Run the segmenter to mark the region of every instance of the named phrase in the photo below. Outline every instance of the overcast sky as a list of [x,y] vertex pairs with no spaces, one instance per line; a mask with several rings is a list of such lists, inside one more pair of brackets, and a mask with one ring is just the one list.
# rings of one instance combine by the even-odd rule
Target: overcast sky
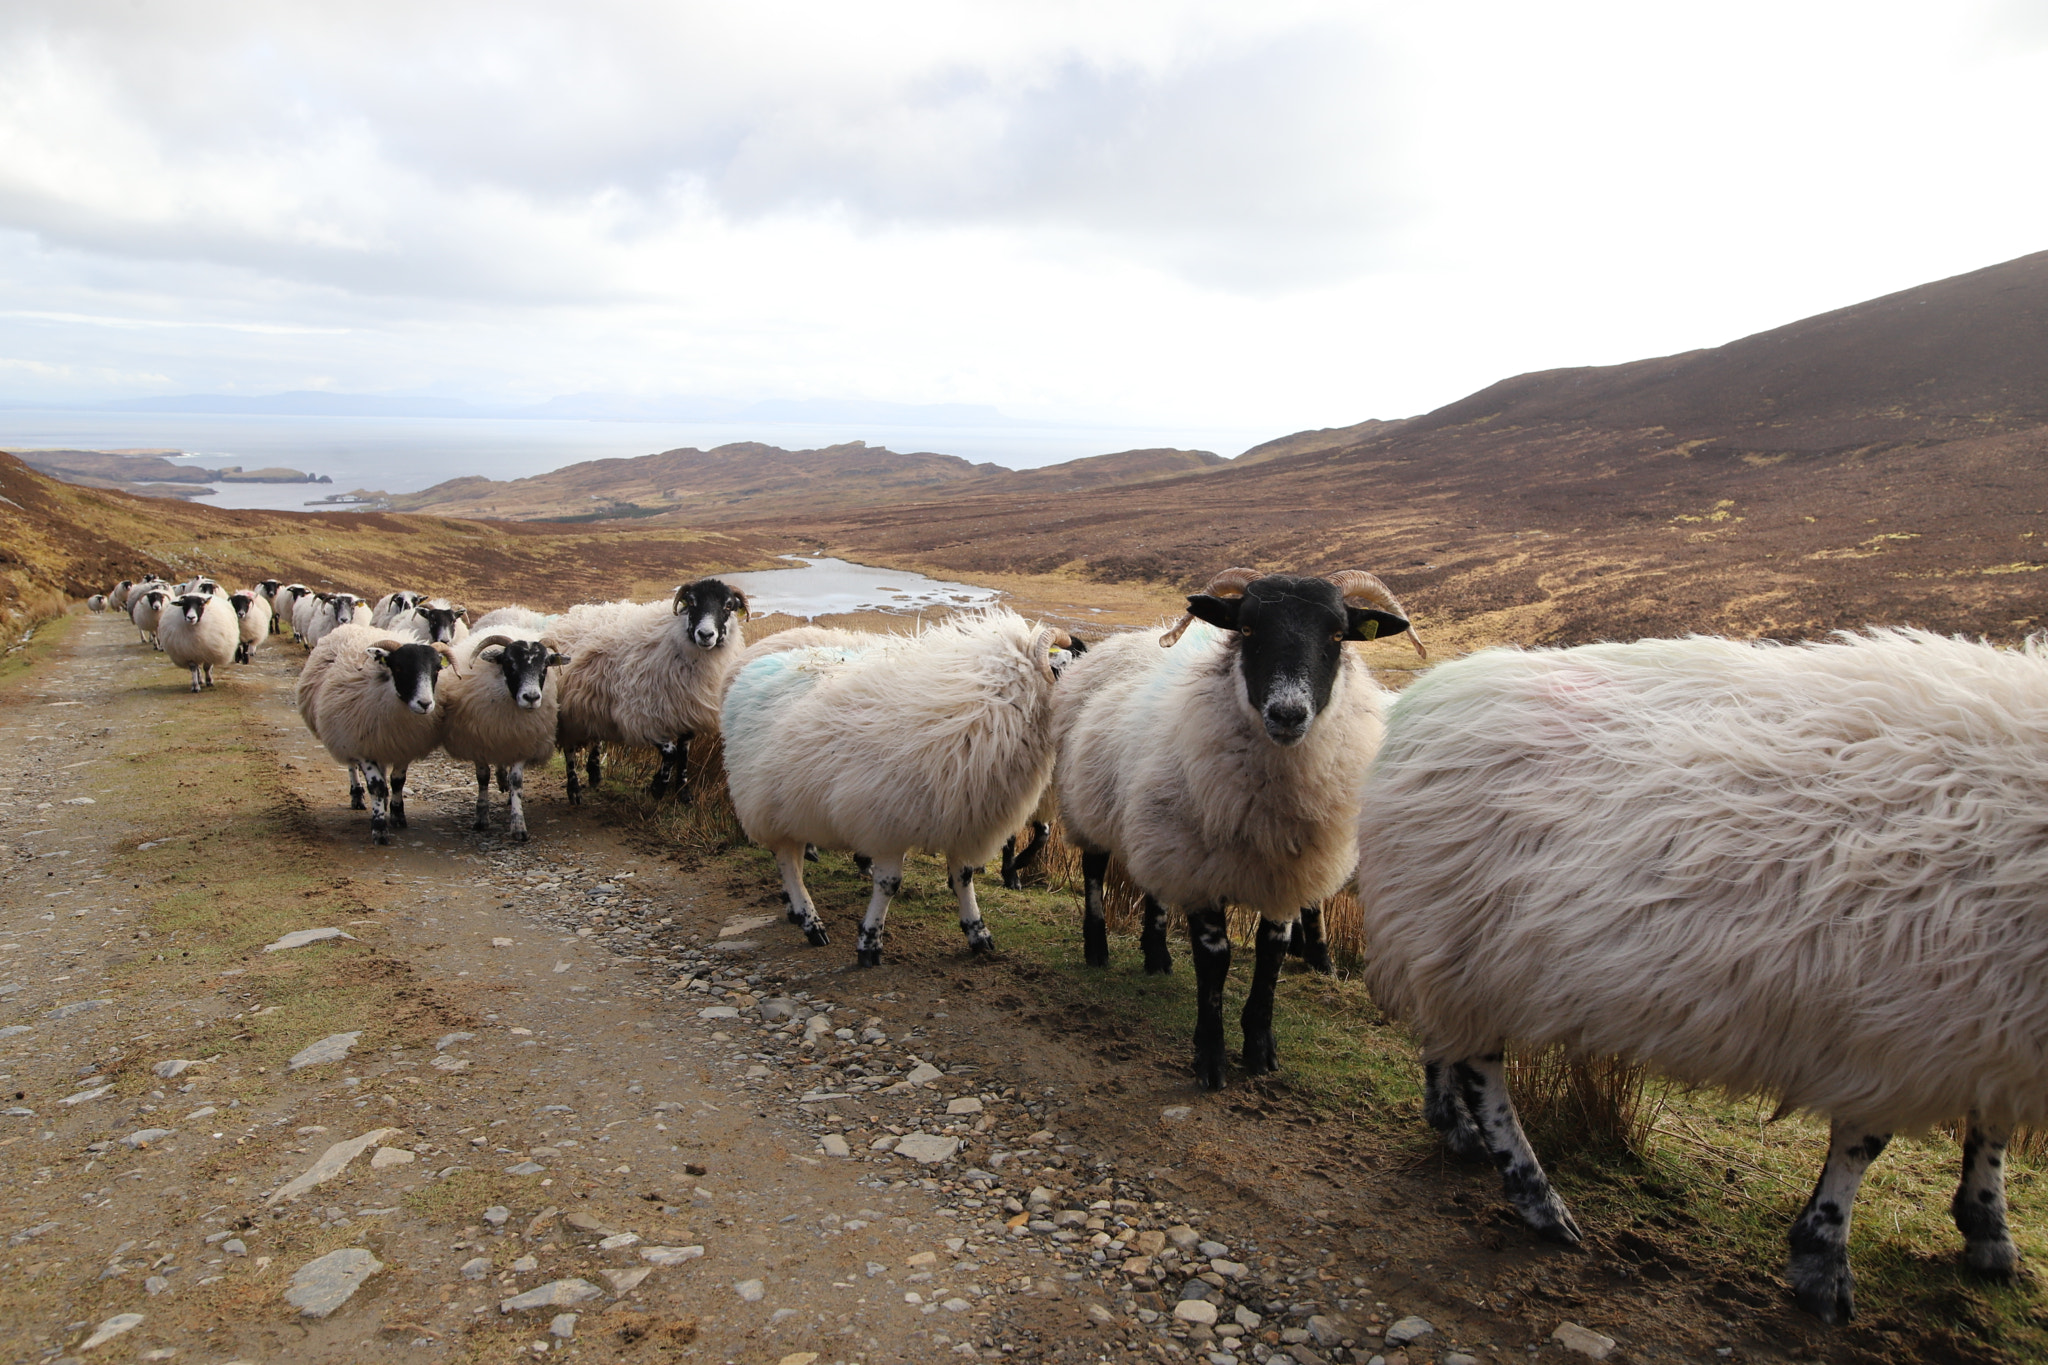
[[1020,417],[1292,430],[1423,411],[1511,373],[1687,350],[2048,247],[2048,0],[1803,3],[1192,3],[897,3],[359,0],[343,5],[145,0],[12,0],[0,9],[0,398],[22,401],[313,388],[528,401],[578,391],[992,404]]

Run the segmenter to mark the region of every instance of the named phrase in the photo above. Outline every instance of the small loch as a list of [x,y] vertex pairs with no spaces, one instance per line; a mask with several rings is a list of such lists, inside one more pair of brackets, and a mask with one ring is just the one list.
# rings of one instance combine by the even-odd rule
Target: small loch
[[997,590],[964,583],[938,580],[913,572],[866,566],[835,558],[788,555],[800,567],[721,575],[747,595],[752,613],[758,615],[776,612],[811,620],[821,616],[867,612],[907,614],[936,609],[947,610],[994,606],[1001,595]]

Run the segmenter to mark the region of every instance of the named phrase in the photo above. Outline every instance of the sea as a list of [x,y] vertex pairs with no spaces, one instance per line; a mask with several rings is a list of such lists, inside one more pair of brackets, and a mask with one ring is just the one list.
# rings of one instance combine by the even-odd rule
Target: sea
[[279,510],[349,510],[347,506],[307,505],[330,494],[361,489],[410,493],[453,478],[478,475],[500,480],[531,476],[587,460],[636,457],[684,447],[707,449],[734,441],[756,441],[789,449],[811,449],[858,440],[904,452],[929,451],[1021,469],[1130,449],[1161,447],[1203,449],[1230,456],[1281,433],[1271,430],[1201,427],[1028,424],[945,427],[776,422],[720,423],[503,418],[249,416],[0,408],[0,449],[175,449],[198,465],[283,466],[330,477],[332,484],[213,484],[207,506]]

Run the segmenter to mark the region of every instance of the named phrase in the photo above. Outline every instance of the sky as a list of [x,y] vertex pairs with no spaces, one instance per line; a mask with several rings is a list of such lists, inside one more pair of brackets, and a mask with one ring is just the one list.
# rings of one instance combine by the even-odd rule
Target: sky
[[356,0],[344,6],[194,0],[12,0],[0,10],[0,401],[61,404],[154,395],[315,389],[527,403],[572,393],[988,405],[1031,420],[1216,425],[1281,432],[1419,413],[1516,372],[1668,355],[2048,247],[2048,0],[1663,5],[1089,0],[805,2]]

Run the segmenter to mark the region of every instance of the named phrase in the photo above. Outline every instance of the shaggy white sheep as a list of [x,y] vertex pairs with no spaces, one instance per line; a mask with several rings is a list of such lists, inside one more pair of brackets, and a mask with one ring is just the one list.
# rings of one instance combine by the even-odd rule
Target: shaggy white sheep
[[265,640],[274,625],[270,601],[258,589],[232,593],[229,599],[238,621],[238,644],[234,656],[235,662],[250,664],[253,649]]
[[1576,1242],[1579,1233],[1527,1144],[1500,1076],[1503,1042],[1630,1057],[1688,1082],[1718,1085],[1831,1116],[1831,1151],[1814,1195],[1791,1229],[1790,1281],[1802,1306],[1831,1322],[1854,1311],[1846,1236],[1859,1179],[1893,1132],[1969,1115],[1962,1181],[1952,1207],[1972,1267],[2004,1276],[2017,1260],[2005,1223],[2002,1154],[2013,1125],[2048,1123],[2048,930],[2040,911],[2048,873],[2048,651],[2038,641],[2020,652],[1898,629],[1786,648],[1701,637],[1535,651],[1487,650],[1424,675],[1394,705],[1360,818],[1361,849],[1398,851],[1360,882],[1375,999],[1414,1026],[1430,1067],[1429,1117],[1457,1149],[1492,1156],[1521,1215],[1546,1236]]
[[302,626],[296,619],[300,637],[309,648],[315,647],[328,634],[342,625],[358,624],[366,614],[365,605],[359,597],[349,592],[318,593],[301,606]]
[[114,611],[128,612],[129,607],[129,596],[134,585],[131,580],[123,579],[113,586],[106,595],[107,606]]
[[213,684],[212,668],[234,662],[240,646],[235,612],[228,599],[202,591],[176,596],[162,608],[158,629],[160,646],[174,664],[191,669],[191,691],[196,693]]
[[366,626],[343,625],[330,632],[314,647],[298,680],[294,698],[303,722],[334,758],[349,768],[351,807],[360,810],[365,786],[370,796],[372,837],[377,844],[389,844],[388,828],[407,828],[403,789],[410,764],[440,747],[444,715],[435,698],[436,679],[449,647],[396,638]]
[[466,606],[452,604],[444,597],[418,603],[406,610],[394,612],[387,627],[393,634],[405,634],[424,642],[458,645],[470,634]]
[[657,798],[671,791],[688,802],[688,747],[694,736],[717,729],[721,696],[744,643],[745,595],[717,579],[709,578],[679,585],[670,601],[650,603],[615,602],[581,606],[549,621],[549,634],[578,662],[562,677],[558,740],[564,753],[569,800],[579,802],[576,751],[589,748],[587,774],[593,787],[601,780],[599,744],[656,747],[663,760],[648,790]]
[[410,611],[427,600],[427,594],[405,590],[399,590],[386,594],[377,600],[371,614],[369,624],[374,627],[381,628],[389,627],[397,616]]
[[1055,704],[1059,804],[1067,835],[1084,854],[1084,955],[1091,966],[1109,962],[1101,885],[1112,853],[1146,896],[1143,942],[1147,972],[1170,971],[1165,918],[1172,907],[1186,916],[1197,982],[1196,1079],[1205,1090],[1225,1082],[1223,992],[1232,956],[1225,911],[1232,904],[1260,913],[1254,974],[1242,1017],[1245,1068],[1255,1075],[1278,1067],[1271,1022],[1275,985],[1302,910],[1337,892],[1355,868],[1358,790],[1379,737],[1384,694],[1361,657],[1343,644],[1410,630],[1406,611],[1377,578],[1359,571],[1311,579],[1231,568],[1189,599],[1189,614],[1162,639],[1142,631],[1113,636],[1076,663]]
[[272,597],[273,619],[279,634],[290,632],[297,643],[298,639],[296,622],[299,604],[313,591],[304,584],[293,583],[279,587]]
[[108,605],[108,599],[106,594],[93,594],[86,599],[86,606],[89,611],[96,614],[106,612]]
[[474,829],[489,828],[489,789],[493,767],[509,800],[509,837],[522,843],[529,838],[522,803],[524,766],[544,764],[554,752],[558,713],[558,683],[550,671],[571,663],[569,657],[555,650],[553,640],[509,630],[473,635],[456,652],[456,667],[439,688],[439,700],[447,715],[442,745],[451,758],[474,764],[477,786]]
[[168,588],[157,586],[142,588],[138,585],[129,595],[129,613],[132,622],[140,632],[142,642],[161,650],[158,635],[161,614],[170,597]]
[[873,892],[856,945],[859,966],[879,964],[885,917],[909,850],[923,848],[942,854],[971,952],[994,947],[974,896],[973,876],[1034,808],[1051,774],[1050,708],[1055,679],[1069,657],[1065,634],[1000,610],[962,615],[909,636],[858,636],[781,646],[773,636],[749,652],[727,689],[721,721],[731,799],[750,838],[775,852],[794,921],[815,945],[830,941],[803,883],[802,864],[807,845],[851,849],[872,859]]

